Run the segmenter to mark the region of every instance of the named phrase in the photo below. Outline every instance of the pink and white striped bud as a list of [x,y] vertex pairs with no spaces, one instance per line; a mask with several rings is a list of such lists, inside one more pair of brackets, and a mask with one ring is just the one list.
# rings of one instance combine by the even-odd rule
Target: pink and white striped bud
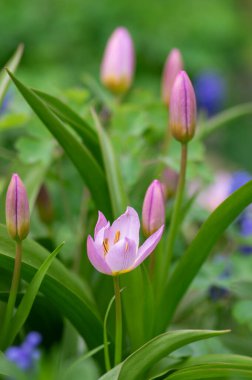
[[172,89],[170,101],[170,111],[169,115],[170,119],[170,126],[173,137],[182,143],[186,143],[192,139],[194,135],[195,131],[197,113],[196,106],[196,102],[195,93],[191,82],[186,72],[182,70],[177,76],[174,84]]
[[8,232],[13,239],[17,241],[20,241],[25,239],[29,232],[30,222],[30,216],[28,200],[26,191],[25,187],[23,183],[17,174],[13,174],[7,191],[6,198],[6,224]]
[[143,231],[144,235],[148,237],[160,228],[164,224],[165,220],[165,200],[163,190],[163,186],[160,181],[154,180],[150,185],[147,190],[145,196],[143,204],[142,213],[142,219]]
[[131,37],[127,29],[122,27],[118,27],[112,34],[107,43],[104,54],[101,67],[101,80],[104,85],[110,90],[115,93],[123,93],[127,91],[131,85],[133,78],[135,66],[135,56],[133,42]]
[[165,64],[163,72],[162,81],[162,99],[164,103],[169,107],[171,91],[176,78],[180,71],[183,70],[183,61],[182,56],[179,50],[175,48],[173,49],[172,49],[167,58]]

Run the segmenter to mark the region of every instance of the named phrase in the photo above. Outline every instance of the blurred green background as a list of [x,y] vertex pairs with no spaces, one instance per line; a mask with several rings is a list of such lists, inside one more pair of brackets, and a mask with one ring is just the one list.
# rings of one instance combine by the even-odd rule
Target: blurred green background
[[[220,74],[227,82],[227,95],[225,107],[252,100],[252,2],[248,0],[181,0],[177,1],[167,0],[122,0],[118,1],[112,0],[93,1],[89,0],[14,0],[8,1],[0,0],[0,34],[1,38],[0,63],[2,67],[20,42],[25,43],[25,53],[18,74],[22,78],[29,84],[48,91],[52,91],[80,85],[83,74],[87,71],[99,79],[99,67],[106,41],[114,28],[120,25],[126,26],[130,31],[134,40],[137,58],[136,85],[155,91],[156,97],[160,96],[160,79],[163,65],[170,48],[177,47],[182,51],[186,69],[193,79],[203,71],[212,70]],[[240,120],[220,134],[216,134],[210,142],[210,148],[221,152],[239,166],[252,170],[252,162],[249,157],[251,136],[251,118],[247,117]]]

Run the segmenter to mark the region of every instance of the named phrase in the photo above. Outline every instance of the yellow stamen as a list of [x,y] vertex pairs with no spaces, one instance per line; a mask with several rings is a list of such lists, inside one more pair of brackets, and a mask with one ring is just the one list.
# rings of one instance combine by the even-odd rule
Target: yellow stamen
[[128,242],[126,242],[125,249],[125,254],[128,250],[129,246]]
[[120,231],[116,231],[114,240],[114,244],[118,242],[120,238]]
[[108,238],[105,238],[103,242],[104,254],[106,255],[109,251],[109,242]]

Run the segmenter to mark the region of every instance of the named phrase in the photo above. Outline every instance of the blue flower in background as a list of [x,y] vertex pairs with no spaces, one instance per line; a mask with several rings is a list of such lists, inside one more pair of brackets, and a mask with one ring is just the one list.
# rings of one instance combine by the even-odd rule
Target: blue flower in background
[[[245,237],[247,237],[252,236],[252,207],[248,206],[245,210],[240,216],[237,220],[238,225],[240,234]],[[230,188],[230,194],[237,190],[242,186],[246,184],[248,181],[252,180],[252,176],[248,173],[244,171],[239,171],[235,173],[234,173],[232,177]],[[245,255],[249,255],[252,254],[252,246],[248,245],[244,245],[240,246],[240,252]]]
[[212,116],[221,110],[225,101],[226,95],[226,83],[223,77],[215,72],[208,71],[204,72],[197,77],[194,82],[194,87],[196,95],[198,109],[204,110],[208,116]]
[[7,92],[4,98],[3,99],[2,104],[0,104],[0,116],[4,114],[7,111],[11,101],[12,97],[11,92]]
[[5,354],[8,360],[14,363],[21,369],[24,371],[29,371],[33,369],[40,356],[40,352],[37,347],[41,342],[43,337],[37,332],[30,332],[26,337],[23,343],[19,346],[11,346],[6,350]]
[[238,171],[234,173],[233,173],[230,186],[230,194],[237,190],[242,186],[244,185],[252,179],[252,177],[248,172],[244,171]]

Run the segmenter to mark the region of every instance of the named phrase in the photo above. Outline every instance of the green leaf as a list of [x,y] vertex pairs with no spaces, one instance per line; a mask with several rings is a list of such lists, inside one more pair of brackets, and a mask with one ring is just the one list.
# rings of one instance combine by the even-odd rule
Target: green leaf
[[[252,201],[252,180],[235,192],[229,197],[213,212],[202,226],[185,253],[179,261],[169,280],[164,292],[163,301],[164,308],[162,310],[162,316],[161,320],[162,326],[158,326],[162,331],[170,321],[175,311],[178,304],[184,295],[192,281],[214,246],[225,230]],[[166,302],[168,298],[170,302]]]
[[168,380],[195,380],[220,378],[223,379],[227,376],[233,376],[240,379],[251,379],[252,375],[252,359],[250,358],[237,355],[207,355],[202,357],[189,359],[183,366],[184,368],[175,372],[165,378]]
[[54,259],[61,249],[65,242],[63,242],[47,257],[39,269],[36,273],[28,287],[27,286],[26,292],[11,322],[11,330],[8,334],[8,346],[12,344],[16,336],[22,327],[26,320],[29,314],[42,282],[48,270]]
[[[22,56],[24,47],[23,44],[20,44],[14,54],[9,61],[5,65],[10,71],[15,72],[16,69],[19,63]],[[0,74],[0,104],[1,104],[7,90],[10,80],[10,79],[6,72],[4,71],[3,70]]]
[[22,127],[29,119],[29,117],[27,114],[23,113],[17,113],[13,114],[9,114],[1,115],[0,124],[0,130],[4,130],[12,128]]
[[98,135],[104,162],[107,181],[109,189],[110,195],[114,216],[115,217],[119,216],[125,209],[127,205],[127,200],[125,190],[121,176],[116,158],[114,154],[113,148],[109,139],[105,131],[100,122],[96,113],[92,109],[92,115],[94,120]]
[[[78,367],[89,358],[93,356],[104,349],[104,345],[100,345],[100,346],[84,354],[76,360],[68,367],[63,369],[62,373],[61,371],[60,374],[59,379],[68,380],[72,380],[75,374],[76,370],[78,370]],[[82,375],[84,375],[83,372]]]
[[[154,364],[172,352],[190,343],[220,335],[226,333],[227,331],[194,330],[193,330],[183,330],[179,331],[174,331],[163,334],[156,337],[137,350],[124,361],[119,375],[118,380],[129,380],[127,379],[135,380],[146,379],[146,373]],[[117,380],[117,377],[113,378]]]
[[[79,280],[77,276],[67,270],[59,260],[55,259],[42,282],[40,291],[52,302],[62,315],[69,319],[78,332],[82,335],[90,349],[94,348],[103,343],[102,338],[103,334],[102,323],[87,286],[83,282]],[[22,277],[25,281],[30,282],[35,274],[50,253],[32,240],[26,239],[23,244],[23,250],[22,269],[21,273]],[[10,239],[4,226],[0,225],[0,270],[3,268],[11,273],[14,267],[15,247],[14,242]]]
[[109,194],[105,176],[101,168],[91,153],[87,148],[64,123],[63,124],[60,120],[37,95],[14,77],[12,73],[8,72],[18,89],[40,119],[59,142],[77,169],[87,185],[95,201],[97,208],[104,212],[108,217],[111,216],[111,211]]
[[57,98],[41,91],[33,89],[34,93],[40,97],[61,120],[71,126],[75,131],[82,139],[84,143],[87,147],[93,154],[95,158],[102,167],[103,163],[97,135],[93,128],[81,117],[67,105]]

